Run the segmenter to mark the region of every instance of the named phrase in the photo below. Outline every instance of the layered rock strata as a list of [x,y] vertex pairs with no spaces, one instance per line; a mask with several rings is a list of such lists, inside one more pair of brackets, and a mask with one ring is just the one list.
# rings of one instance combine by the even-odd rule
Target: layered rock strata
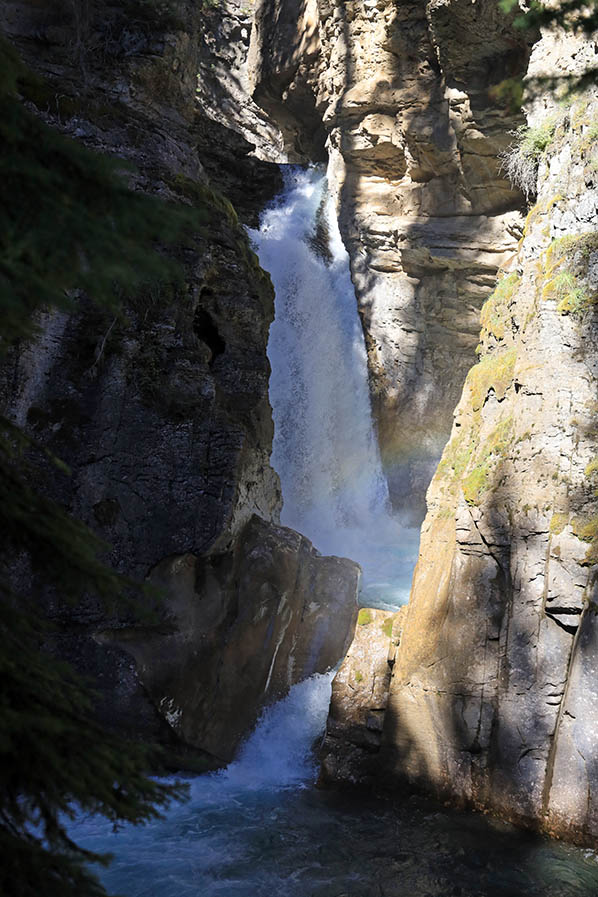
[[226,2],[204,6],[199,37],[196,106],[198,111],[193,130],[202,164],[212,183],[230,199],[244,223],[255,228],[259,223],[259,212],[282,188],[282,176],[277,163],[286,161],[282,136],[273,121],[250,99],[247,78],[247,58],[252,27],[252,8],[245,0],[226,0]]
[[[545,93],[530,103],[528,142],[528,182],[537,164],[537,202],[530,211],[513,273],[502,278],[482,311],[480,359],[468,374],[449,442],[428,493],[428,508],[411,598],[391,686],[383,738],[385,774],[429,788],[438,795],[486,809],[557,835],[596,845],[598,836],[598,700],[596,696],[597,642],[598,503],[596,499],[598,362],[596,353],[598,286],[598,159],[596,137],[598,91],[594,88],[562,102]],[[578,72],[595,58],[596,42],[547,35],[534,51],[529,76],[550,75],[559,79]]]
[[407,507],[418,523],[424,514],[423,495],[451,427],[451,414],[474,356],[480,307],[489,294],[497,272],[513,256],[520,233],[521,194],[513,189],[501,168],[500,155],[512,138],[508,135],[521,120],[508,97],[508,90],[525,71],[531,39],[514,30],[492,0],[395,4],[390,0],[362,3],[333,0],[259,0],[249,59],[255,98],[280,124],[289,152],[299,158],[319,158],[326,138],[331,189],[337,192],[341,230],[351,258],[351,269],[367,344],[371,391],[383,459],[395,507]]
[[[94,678],[104,698],[100,712],[106,722],[146,738],[157,738],[177,750],[200,749],[208,766],[229,759],[240,736],[254,723],[261,706],[307,674],[327,668],[339,659],[356,611],[357,569],[352,562],[318,557],[303,537],[277,526],[281,500],[278,478],[269,463],[273,428],[268,392],[267,337],[273,314],[273,291],[268,276],[261,270],[230,203],[211,188],[197,147],[199,138],[210,126],[197,99],[197,71],[205,61],[208,22],[198,4],[182,0],[164,12],[144,4],[54,4],[52,8],[26,1],[3,7],[0,24],[28,64],[45,79],[25,99],[51,124],[91,148],[134,162],[131,186],[201,209],[203,225],[175,250],[185,272],[184,284],[150,283],[116,316],[96,309],[80,294],[73,314],[52,313],[40,321],[40,339],[14,350],[2,372],[2,401],[11,417],[71,468],[70,478],[52,471],[47,478],[51,494],[111,545],[107,559],[119,570],[141,581],[146,577],[166,589],[167,597],[152,622],[135,620],[126,612],[111,615],[91,602],[74,609],[63,608],[53,595],[45,603],[57,626],[54,648]],[[248,100],[240,155],[222,149],[221,163],[234,169],[251,150]],[[245,190],[248,215],[255,213],[264,191],[253,194],[249,176]],[[332,628],[321,610],[324,598],[333,602],[338,615]],[[209,165],[216,166],[213,141]]]

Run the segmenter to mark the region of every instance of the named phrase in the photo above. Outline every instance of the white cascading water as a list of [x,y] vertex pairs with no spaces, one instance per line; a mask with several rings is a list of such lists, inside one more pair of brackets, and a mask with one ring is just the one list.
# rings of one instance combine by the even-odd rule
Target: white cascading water
[[[222,771],[190,779],[189,801],[170,807],[164,820],[153,821],[141,829],[127,824],[115,833],[107,820],[96,817],[81,819],[69,827],[69,834],[81,845],[93,851],[115,853],[114,861],[101,877],[110,894],[116,890],[131,897],[212,897],[237,894],[246,897],[276,893],[281,881],[280,857],[277,846],[289,825],[287,816],[294,817],[301,792],[314,782],[317,763],[312,748],[314,741],[323,732],[330,700],[332,673],[315,675],[294,686],[287,697],[263,712],[254,731],[243,745],[236,760]],[[298,897],[302,892],[290,883],[286,893]]]
[[[339,232],[333,200],[326,192],[326,176],[320,169],[288,169],[284,193],[263,215],[259,230],[249,231],[263,268],[270,272],[275,289],[275,320],[271,328],[268,349],[271,366],[270,395],[275,425],[272,465],[280,476],[284,501],[282,523],[306,535],[322,553],[349,557],[359,562],[363,570],[362,603],[394,606],[407,602],[419,535],[418,530],[404,528],[390,512],[387,486],[380,462],[369,400],[366,351],[347,255]],[[313,242],[319,215],[324,222],[329,244],[320,252]]]

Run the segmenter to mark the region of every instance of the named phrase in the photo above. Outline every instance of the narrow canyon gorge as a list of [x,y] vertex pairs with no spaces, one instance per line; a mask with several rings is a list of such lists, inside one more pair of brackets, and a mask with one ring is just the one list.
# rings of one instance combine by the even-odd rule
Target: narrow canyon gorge
[[122,832],[73,813],[73,837],[88,850],[109,850],[117,858],[101,883],[114,892],[162,897],[283,894],[293,897],[420,897],[596,894],[598,887],[598,120],[597,35],[578,28],[518,26],[519,8],[506,12],[493,0],[63,0],[55,4],[13,0],[0,10],[1,31],[30,74],[18,80],[18,99],[37,120],[91,152],[119,160],[128,189],[183,208],[197,217],[161,254],[176,263],[180,277],[144,278],[135,291],[119,290],[117,307],[98,307],[83,288],[68,292],[69,305],[35,311],[36,334],[3,346],[0,393],[5,418],[42,451],[40,491],[99,536],[109,567],[146,587],[149,615],[128,604],[108,606],[91,593],[70,604],[25,552],[2,559],[14,596],[29,596],[48,627],[41,650],[72,665],[94,688],[94,717],[109,731],[163,748],[161,774],[188,778],[191,799],[144,829]]

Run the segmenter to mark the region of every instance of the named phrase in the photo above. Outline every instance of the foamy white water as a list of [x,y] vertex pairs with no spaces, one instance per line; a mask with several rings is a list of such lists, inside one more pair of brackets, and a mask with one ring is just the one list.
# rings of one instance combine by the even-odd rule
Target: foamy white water
[[[350,275],[349,259],[340,235],[333,200],[326,193],[326,175],[320,170],[291,168],[286,173],[285,192],[263,216],[259,230],[250,232],[263,268],[270,272],[276,292],[276,316],[270,332],[268,352],[272,368],[270,395],[275,425],[272,464],[281,477],[284,502],[282,522],[308,536],[322,553],[351,557],[363,566],[363,602],[398,605],[407,602],[419,538],[419,530],[404,528],[390,512],[388,494],[372,422],[365,343]],[[328,231],[328,253],[319,253],[312,243],[319,209]]]
[[313,742],[324,730],[329,707],[333,672],[325,674],[317,674],[295,685],[285,699],[264,710],[254,731],[242,747],[237,759],[220,774],[221,781],[227,789],[248,788],[276,788],[296,786],[313,780],[315,775],[314,757],[312,751]]
[[[222,771],[191,778],[189,800],[168,809],[165,819],[152,822],[140,829],[128,824],[115,834],[106,820],[98,817],[83,819],[69,827],[69,833],[78,843],[94,851],[115,853],[115,861],[101,877],[107,889],[116,889],[130,897],[178,897],[268,893],[252,889],[258,879],[262,884],[279,879],[276,870],[268,870],[265,878],[258,868],[252,871],[251,852],[257,849],[268,854],[268,845],[261,842],[277,823],[277,814],[285,801],[312,784],[317,776],[313,742],[323,733],[329,706],[333,673],[317,674],[294,686],[286,698],[264,710],[253,732],[242,746],[237,759]],[[238,882],[233,867],[243,869],[243,883]]]
[[381,893],[394,897],[443,897],[455,893],[468,897],[508,897],[524,894],[534,897],[594,897],[598,890],[598,868],[595,857],[573,847],[528,836],[504,824],[412,802],[394,805],[361,795],[356,798],[311,789],[315,771],[312,742],[322,732],[330,698],[330,676],[316,676],[294,687],[287,698],[266,711],[235,762],[225,771],[191,778],[189,802],[171,808],[164,819],[139,828],[127,825],[115,833],[106,819],[84,819],[69,827],[75,841],[97,852],[112,852],[115,860],[100,875],[108,893],[134,897],[380,897]]

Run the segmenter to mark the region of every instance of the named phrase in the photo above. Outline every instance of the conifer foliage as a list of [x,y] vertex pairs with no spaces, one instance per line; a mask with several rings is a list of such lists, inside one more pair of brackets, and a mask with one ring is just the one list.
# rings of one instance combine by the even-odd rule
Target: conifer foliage
[[530,0],[529,4],[522,5],[516,0],[500,0],[499,4],[503,11],[507,13],[520,9],[514,21],[515,27],[523,29],[554,28],[562,28],[568,31],[580,32],[590,35],[598,29],[598,0],[561,0],[557,3],[546,3],[539,0]]
[[[81,810],[100,813],[113,822],[141,823],[159,814],[159,808],[183,794],[182,786],[159,782],[146,775],[154,758],[147,749],[132,745],[105,731],[93,719],[93,697],[72,669],[42,650],[48,636],[33,597],[14,575],[15,560],[26,558],[36,579],[53,586],[60,599],[75,602],[84,594],[95,593],[110,602],[131,591],[131,584],[101,562],[102,545],[91,531],[44,495],[42,470],[49,469],[44,451],[9,420],[0,417],[0,688],[0,893],[5,897],[97,897],[106,893],[85,863],[107,860],[80,849],[69,837],[64,822]],[[47,126],[19,100],[20,83],[29,77],[9,44],[0,41],[0,302],[0,361],[17,342],[34,337],[36,312],[72,306],[82,290],[96,304],[117,309],[116,291],[133,291],[153,279],[173,279],[173,265],[153,247],[170,242],[198,220],[189,211],[130,190],[118,172],[123,164],[99,156]]]

